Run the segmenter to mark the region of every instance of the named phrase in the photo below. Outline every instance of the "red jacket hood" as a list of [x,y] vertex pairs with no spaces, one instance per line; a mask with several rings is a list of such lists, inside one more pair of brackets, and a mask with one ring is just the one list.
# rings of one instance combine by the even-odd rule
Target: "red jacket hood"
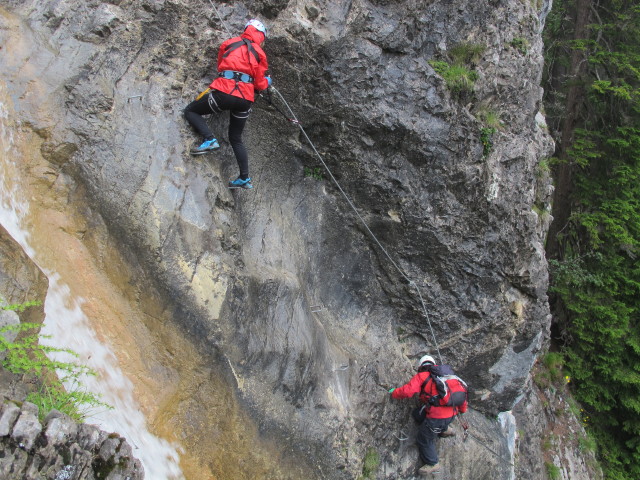
[[249,25],[242,34],[241,37],[249,39],[252,43],[262,44],[265,38],[264,34],[251,25]]

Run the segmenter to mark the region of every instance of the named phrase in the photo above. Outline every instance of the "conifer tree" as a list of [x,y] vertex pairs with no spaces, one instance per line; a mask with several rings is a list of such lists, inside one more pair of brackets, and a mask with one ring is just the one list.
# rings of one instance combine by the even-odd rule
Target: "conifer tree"
[[640,479],[640,205],[640,6],[636,2],[616,0],[605,2],[556,0],[546,33],[548,76],[546,80],[548,112],[556,131],[558,167],[554,213],[556,223],[550,232],[547,251],[552,267],[552,290],[555,294],[554,315],[566,346],[567,364],[572,374],[576,395],[590,411],[590,426],[597,435],[600,456],[608,479]]

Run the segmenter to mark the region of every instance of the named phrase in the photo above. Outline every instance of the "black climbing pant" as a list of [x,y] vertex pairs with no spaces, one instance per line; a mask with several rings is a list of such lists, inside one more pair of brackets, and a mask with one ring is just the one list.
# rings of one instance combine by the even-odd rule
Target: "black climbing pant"
[[249,174],[247,150],[242,141],[242,133],[251,111],[252,102],[248,100],[218,91],[213,89],[210,93],[191,103],[184,110],[184,115],[186,119],[198,132],[206,140],[213,139],[214,135],[202,115],[208,115],[214,113],[218,114],[225,110],[230,112],[228,138],[235,155],[242,178],[247,178]]
[[428,465],[434,465],[438,463],[438,458],[436,442],[439,434],[447,430],[448,427],[455,417],[443,419],[435,419],[426,417],[420,426],[416,439],[416,441],[421,459]]

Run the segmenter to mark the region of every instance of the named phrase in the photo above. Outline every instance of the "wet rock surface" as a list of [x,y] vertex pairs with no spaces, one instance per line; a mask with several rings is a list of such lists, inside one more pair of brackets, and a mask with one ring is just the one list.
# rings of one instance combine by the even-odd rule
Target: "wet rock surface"
[[[44,139],[42,152],[56,170],[84,186],[111,233],[144,268],[147,280],[174,302],[176,322],[209,353],[213,365],[241,395],[265,436],[278,436],[285,446],[312,453],[310,462],[321,478],[354,478],[369,446],[380,452],[382,478],[410,478],[418,465],[412,440],[398,440],[415,434],[407,404],[389,400],[386,388],[409,380],[414,359],[426,351],[444,357],[470,385],[475,429],[499,453],[509,446],[493,416],[512,407],[525,388],[531,366],[548,338],[547,274],[543,245],[550,188],[536,167],[552,148],[539,116],[541,59],[538,12],[528,3],[513,1],[479,2],[332,2],[278,1],[215,3],[222,22],[207,2],[134,0],[115,2],[7,1],[8,7],[25,20],[19,30],[41,48],[17,53],[5,66],[10,88],[20,100],[22,120]],[[265,45],[275,86],[289,102],[321,154],[395,264],[386,257],[326,175],[307,175],[320,164],[297,127],[288,123],[261,99],[256,104],[245,133],[255,191],[228,191],[226,184],[238,171],[226,138],[226,115],[210,121],[224,148],[212,155],[196,158],[187,155],[191,141],[199,141],[181,117],[181,109],[211,81],[218,44],[256,14],[266,19],[271,33]],[[473,66],[479,75],[472,94],[454,95],[428,62],[445,59],[460,43],[484,46]],[[502,454],[487,456],[484,446],[450,440],[451,449],[441,448],[448,475],[463,475],[484,459],[476,478],[510,478]],[[488,141],[482,137],[486,110],[499,114],[501,124]],[[37,81],[25,82],[31,68],[38,72]]]
[[[139,461],[133,457],[132,449],[125,440],[116,434],[109,434],[92,425],[77,423],[62,413],[52,410],[41,423],[37,406],[24,400],[28,393],[40,387],[38,382],[26,381],[24,376],[10,373],[0,365],[0,477],[4,480],[52,479],[57,480],[144,479],[144,472]],[[36,300],[42,300],[46,297],[47,279],[4,229],[0,226],[0,297],[5,305],[14,305]],[[0,328],[6,324],[15,325],[21,322],[42,323],[44,316],[42,306],[37,305],[20,312],[0,310]],[[15,331],[10,337],[3,333],[8,340],[15,339]]]

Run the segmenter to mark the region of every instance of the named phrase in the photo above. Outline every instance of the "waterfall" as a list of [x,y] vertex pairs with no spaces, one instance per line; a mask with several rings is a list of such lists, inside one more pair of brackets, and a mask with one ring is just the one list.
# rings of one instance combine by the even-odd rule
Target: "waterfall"
[[[123,373],[111,348],[99,340],[82,308],[83,299],[76,296],[58,272],[48,269],[35,247],[30,242],[30,232],[26,229],[24,220],[29,211],[29,201],[20,195],[25,190],[19,182],[26,180],[15,162],[23,161],[17,143],[14,125],[5,85],[0,81],[0,205],[0,223],[21,246],[25,252],[39,267],[49,280],[49,288],[44,302],[45,320],[42,333],[52,337],[41,341],[60,348],[67,348],[79,354],[78,362],[96,371],[99,375],[83,377],[82,384],[91,392],[102,395],[103,401],[115,408],[90,414],[86,423],[94,423],[107,432],[116,432],[127,439],[133,449],[134,456],[143,463],[146,478],[156,480],[177,480],[185,478],[179,466],[179,447],[149,432],[144,415],[133,394],[133,384]],[[55,360],[70,361],[64,354],[57,354]]]

